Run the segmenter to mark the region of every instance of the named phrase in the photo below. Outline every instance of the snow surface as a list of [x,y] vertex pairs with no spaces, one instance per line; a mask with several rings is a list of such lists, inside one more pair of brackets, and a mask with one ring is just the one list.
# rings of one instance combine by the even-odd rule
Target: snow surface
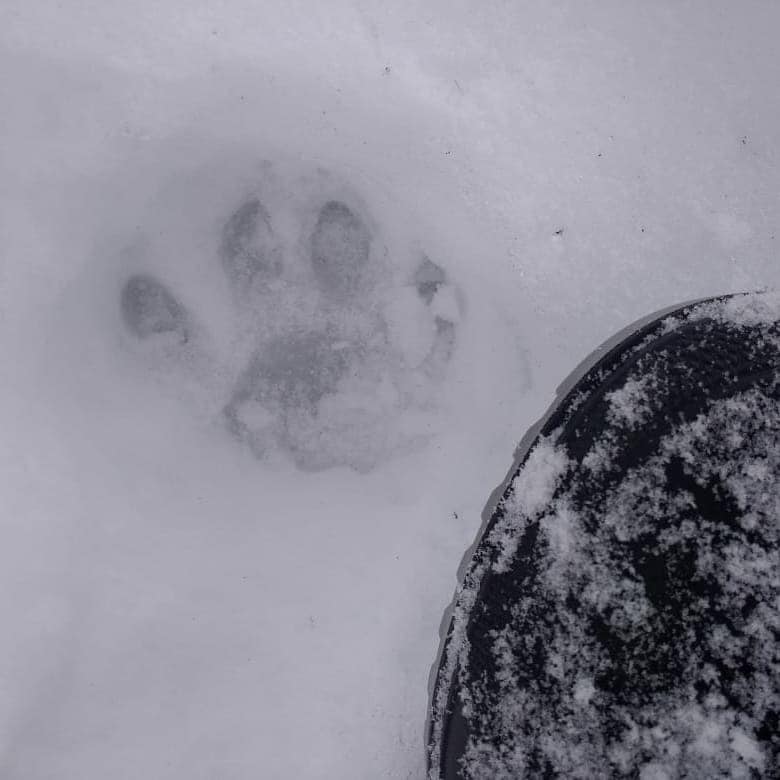
[[[428,672],[437,650],[440,617],[453,592],[457,562],[477,530],[485,500],[512,465],[512,448],[552,399],[556,386],[585,355],[627,323],[668,304],[723,292],[778,286],[778,52],[774,41],[780,10],[774,2],[523,2],[198,2],[5,0],[0,29],[0,259],[1,430],[0,775],[4,778],[422,778]],[[276,339],[326,330],[328,350],[359,344],[361,382],[330,397],[324,426],[302,408],[247,408],[244,432],[282,426],[266,448],[226,425],[225,408],[253,355]],[[306,274],[307,247],[321,207],[344,201],[365,223],[376,258],[369,296],[338,306]],[[232,291],[219,252],[227,220],[255,196],[268,209],[288,274],[259,306]],[[185,331],[135,339],[122,318],[121,288],[132,274],[153,275],[191,316]],[[412,292],[423,257],[445,270],[449,286],[429,303]],[[414,374],[435,339],[437,318],[455,324],[431,373]],[[728,733],[734,752],[750,757],[755,746],[735,727]],[[377,328],[388,335],[380,350],[364,349]],[[574,697],[587,703],[590,682],[582,679]]]

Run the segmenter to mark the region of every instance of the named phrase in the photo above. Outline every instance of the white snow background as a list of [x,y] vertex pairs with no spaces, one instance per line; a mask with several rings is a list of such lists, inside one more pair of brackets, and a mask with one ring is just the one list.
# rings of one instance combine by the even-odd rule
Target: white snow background
[[[461,555],[474,538],[485,502],[511,466],[514,447],[576,364],[615,331],[658,308],[712,294],[778,286],[780,74],[780,6],[772,0],[685,0],[361,1],[2,0],[0,17],[0,776],[5,780],[324,778],[422,778],[428,677]],[[219,370],[206,360],[195,369],[144,361],[123,336],[116,290],[145,248],[161,236],[153,267],[198,314],[212,351],[231,364],[230,302],[201,240],[242,177],[262,160],[294,171],[326,170],[358,194],[388,247],[417,247],[445,269],[465,300],[453,359],[432,408],[415,419],[425,446],[384,458],[367,474],[342,466],[307,473],[283,458],[256,459],[218,423]]]

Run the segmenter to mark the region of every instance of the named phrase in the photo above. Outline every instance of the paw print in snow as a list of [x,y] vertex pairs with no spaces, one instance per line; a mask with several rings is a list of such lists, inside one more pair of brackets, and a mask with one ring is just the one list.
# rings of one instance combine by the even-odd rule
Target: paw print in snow
[[[419,416],[436,408],[437,394],[455,350],[463,300],[441,265],[410,251],[404,263],[393,257],[373,230],[358,202],[331,195],[319,185],[301,199],[277,197],[274,210],[258,193],[246,195],[218,229],[213,251],[231,290],[238,325],[233,357],[240,355],[220,410],[227,430],[260,458],[273,451],[288,453],[300,469],[315,470],[343,465],[367,472],[391,454],[418,446],[427,436]],[[204,329],[197,316],[156,274],[147,272],[127,277],[120,292],[120,310],[125,329],[134,342],[164,346],[162,353],[170,358],[178,350],[206,349],[197,343]]]
[[155,335],[168,334],[177,334],[183,343],[188,340],[188,318],[183,308],[165,286],[149,275],[137,275],[126,281],[121,294],[121,309],[125,324],[134,336],[140,339],[145,339]]

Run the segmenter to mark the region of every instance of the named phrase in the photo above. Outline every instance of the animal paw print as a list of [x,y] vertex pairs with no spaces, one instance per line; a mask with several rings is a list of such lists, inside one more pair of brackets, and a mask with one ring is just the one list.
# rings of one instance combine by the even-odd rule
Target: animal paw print
[[[369,224],[367,216],[358,204],[314,190],[301,204],[279,197],[274,212],[256,192],[245,196],[219,228],[213,250],[229,285],[238,326],[231,362],[239,364],[231,377],[220,413],[227,431],[260,458],[272,452],[285,452],[301,470],[316,470],[344,465],[365,473],[394,453],[415,447],[426,439],[418,417],[436,406],[436,398],[456,347],[463,300],[442,266],[427,257],[408,254],[406,262],[397,262]],[[153,272],[131,274],[120,291],[120,310],[126,332],[134,342],[160,347],[167,360],[178,351],[201,349],[203,327],[195,313]]]

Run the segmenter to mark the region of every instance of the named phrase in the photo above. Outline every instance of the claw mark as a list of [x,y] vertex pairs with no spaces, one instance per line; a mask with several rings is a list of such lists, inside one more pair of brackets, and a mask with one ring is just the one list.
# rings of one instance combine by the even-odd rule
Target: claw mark
[[424,299],[426,303],[430,304],[439,287],[446,282],[446,275],[443,269],[439,266],[431,261],[428,257],[424,257],[414,276],[414,282],[420,296]]
[[252,198],[237,209],[228,220],[223,229],[220,254],[225,272],[235,286],[245,289],[251,286],[256,278],[275,278],[281,274],[282,266],[278,248],[274,244],[274,238],[269,214],[257,198]]
[[455,349],[456,339],[456,328],[454,322],[438,316],[435,318],[436,334],[433,345],[423,364],[423,370],[434,379],[443,377],[447,364],[451,359]]
[[[436,333],[432,347],[422,366],[425,373],[432,377],[442,377],[447,364],[452,357],[456,342],[456,327],[454,322],[447,317],[437,313],[435,317],[435,323]],[[425,256],[418,267],[414,277],[414,283],[418,293],[428,306],[432,304],[441,287],[447,283],[447,278],[445,270]]]
[[311,258],[315,277],[323,290],[339,298],[355,292],[359,289],[368,261],[371,241],[371,237],[362,220],[344,204],[338,201],[329,201],[321,208],[316,225],[311,237]]
[[129,330],[139,338],[145,339],[155,334],[179,332],[183,341],[187,341],[187,316],[183,307],[163,284],[153,277],[146,275],[137,275],[130,278],[125,284],[121,293],[121,309],[124,320]]

